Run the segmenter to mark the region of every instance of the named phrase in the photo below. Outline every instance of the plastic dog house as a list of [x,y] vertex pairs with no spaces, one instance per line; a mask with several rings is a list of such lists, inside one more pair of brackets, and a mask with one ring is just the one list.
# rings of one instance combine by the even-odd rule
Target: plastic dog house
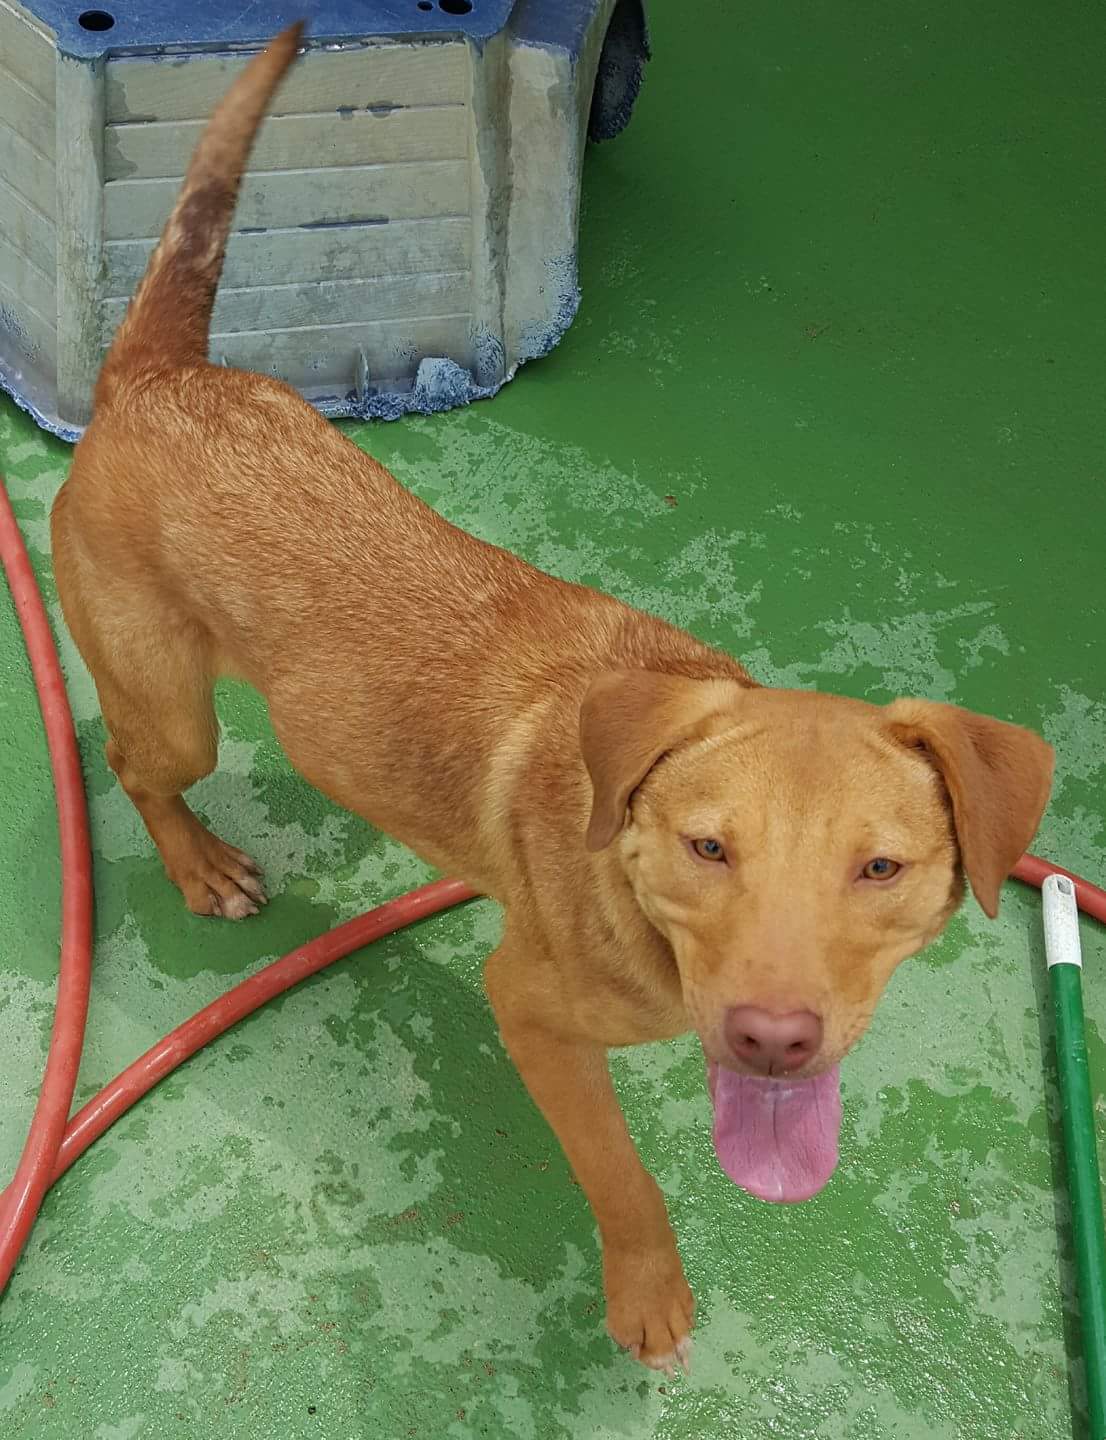
[[649,49],[642,0],[304,0],[246,7],[196,0],[185,9],[136,0],[114,10],[82,10],[53,0],[0,0],[0,382],[44,427],[75,439],[88,419],[96,370],[168,214],[201,126],[248,54],[294,18],[308,16],[308,42],[260,133],[238,210],[214,317],[211,358],[282,377],[327,415],[368,417],[441,409],[494,393],[527,360],[547,353],[570,325],[578,303],[576,256],[579,188],[586,140],[613,137],[629,118]]

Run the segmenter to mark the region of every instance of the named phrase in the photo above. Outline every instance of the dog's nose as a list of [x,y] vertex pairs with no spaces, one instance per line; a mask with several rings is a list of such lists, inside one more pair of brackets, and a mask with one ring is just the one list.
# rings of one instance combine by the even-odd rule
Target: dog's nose
[[786,1014],[774,1013],[756,1006],[745,1005],[732,1008],[728,1013],[724,1026],[725,1037],[734,1055],[741,1061],[765,1075],[781,1075],[799,1069],[815,1056],[822,1044],[823,1030],[821,1018],[809,1010],[794,1011]]

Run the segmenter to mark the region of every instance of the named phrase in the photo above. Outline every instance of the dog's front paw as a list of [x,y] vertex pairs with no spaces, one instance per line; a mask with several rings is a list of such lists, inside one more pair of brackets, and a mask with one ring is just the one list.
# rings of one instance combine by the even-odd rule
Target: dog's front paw
[[688,1285],[674,1241],[657,1249],[604,1249],[604,1284],[607,1300],[607,1328],[613,1339],[648,1367],[674,1375],[677,1364],[687,1372],[690,1368],[691,1334],[694,1316],[694,1298]]

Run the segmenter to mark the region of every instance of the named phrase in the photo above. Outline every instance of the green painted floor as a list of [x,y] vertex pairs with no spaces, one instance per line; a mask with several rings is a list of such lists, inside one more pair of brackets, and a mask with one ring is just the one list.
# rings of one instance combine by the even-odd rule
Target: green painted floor
[[[627,1053],[617,1067],[633,1129],[667,1194],[701,1312],[693,1378],[666,1382],[616,1354],[602,1333],[596,1246],[581,1196],[499,1047],[479,983],[498,917],[482,902],[345,961],[215,1045],[120,1124],[53,1193],[0,1312],[0,1432],[39,1440],[235,1436],[272,1440],[490,1436],[521,1440],[1062,1440],[1085,1431],[1068,1379],[1073,1319],[1066,1200],[1061,1190],[1036,898],[1011,888],[998,924],[967,907],[935,950],[900,971],[866,1039],[844,1066],[843,1164],[823,1196],[795,1210],[768,1209],[733,1189],[713,1162],[700,1057],[691,1041]],[[1096,0],[955,3],[683,7],[655,0],[656,58],[633,126],[589,159],[582,230],[583,310],[564,344],[490,403],[451,416],[350,432],[451,518],[566,577],[601,585],[737,652],[761,679],[881,699],[912,691],[1040,726],[1058,749],[1059,780],[1038,848],[1091,877],[1106,876],[1106,583],[1102,373],[1106,20]],[[91,687],[66,647],[91,797],[97,857],[97,967],[81,1098],[180,1019],[262,961],[424,877],[413,857],[322,801],[288,771],[253,695],[225,689],[221,770],[195,792],[205,818],[264,862],[276,898],[262,917],[236,927],[189,918],[105,767]],[[0,1173],[10,1171],[31,1109],[51,1013],[58,886],[51,796],[27,670],[8,606],[0,604]],[[7,404],[0,407],[0,459],[48,587],[47,510],[70,457]],[[1092,1062],[1106,1085],[1106,942],[1085,931]]]

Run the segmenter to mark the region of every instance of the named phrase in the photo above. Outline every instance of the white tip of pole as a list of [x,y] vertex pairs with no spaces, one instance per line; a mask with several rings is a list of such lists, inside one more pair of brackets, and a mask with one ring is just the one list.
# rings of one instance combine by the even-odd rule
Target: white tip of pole
[[1078,922],[1078,909],[1074,884],[1067,876],[1052,874],[1042,883],[1044,934],[1047,965],[1070,964],[1081,967],[1082,961]]

